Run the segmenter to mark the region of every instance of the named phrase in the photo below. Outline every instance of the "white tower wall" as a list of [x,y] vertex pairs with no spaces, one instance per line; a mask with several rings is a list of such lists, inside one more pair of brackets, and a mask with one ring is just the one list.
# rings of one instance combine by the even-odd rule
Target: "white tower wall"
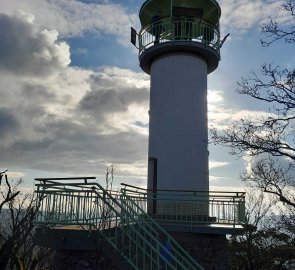
[[207,63],[205,59],[193,53],[175,52],[163,54],[152,61],[150,71],[151,77],[150,98],[149,159],[152,158],[156,159],[156,164],[149,162],[148,183],[148,189],[191,190],[208,191],[209,187],[208,172],[208,155],[207,108]]

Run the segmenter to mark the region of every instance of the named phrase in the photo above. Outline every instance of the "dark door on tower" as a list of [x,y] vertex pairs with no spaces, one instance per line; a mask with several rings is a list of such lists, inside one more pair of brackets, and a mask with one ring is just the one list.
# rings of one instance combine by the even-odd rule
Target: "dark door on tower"
[[155,214],[156,214],[157,204],[157,200],[156,196],[157,190],[157,160],[156,158],[150,157],[148,160],[148,175],[150,179],[150,183],[152,184],[152,192],[153,196],[152,203],[152,213]]

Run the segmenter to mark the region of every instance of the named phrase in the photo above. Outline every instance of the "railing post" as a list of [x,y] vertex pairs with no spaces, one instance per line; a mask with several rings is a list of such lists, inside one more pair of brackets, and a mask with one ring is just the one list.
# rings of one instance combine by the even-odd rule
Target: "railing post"
[[238,211],[238,207],[236,207],[236,204],[235,197],[233,197],[233,206],[234,214],[233,219],[234,223],[233,226],[235,230],[236,222],[236,212]]

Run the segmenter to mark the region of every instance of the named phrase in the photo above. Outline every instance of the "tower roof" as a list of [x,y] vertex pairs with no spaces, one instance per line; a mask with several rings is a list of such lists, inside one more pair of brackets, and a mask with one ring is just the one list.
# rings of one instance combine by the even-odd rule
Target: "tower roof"
[[140,10],[139,15],[142,27],[151,23],[152,16],[158,15],[160,11],[162,17],[168,17],[172,16],[173,7],[181,8],[196,9],[202,10],[202,19],[203,19],[214,25],[218,25],[221,14],[221,10],[219,4],[214,0],[146,0],[143,4]]

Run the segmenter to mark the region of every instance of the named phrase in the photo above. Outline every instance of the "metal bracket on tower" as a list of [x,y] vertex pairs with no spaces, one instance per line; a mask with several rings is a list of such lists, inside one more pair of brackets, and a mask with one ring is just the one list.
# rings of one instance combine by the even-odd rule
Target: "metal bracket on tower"
[[130,40],[133,45],[138,49],[140,48],[135,44],[137,43],[137,39],[138,35],[135,29],[131,27],[131,40]]
[[228,33],[222,40],[220,43],[219,48],[221,48],[226,40],[230,35],[230,33]]

